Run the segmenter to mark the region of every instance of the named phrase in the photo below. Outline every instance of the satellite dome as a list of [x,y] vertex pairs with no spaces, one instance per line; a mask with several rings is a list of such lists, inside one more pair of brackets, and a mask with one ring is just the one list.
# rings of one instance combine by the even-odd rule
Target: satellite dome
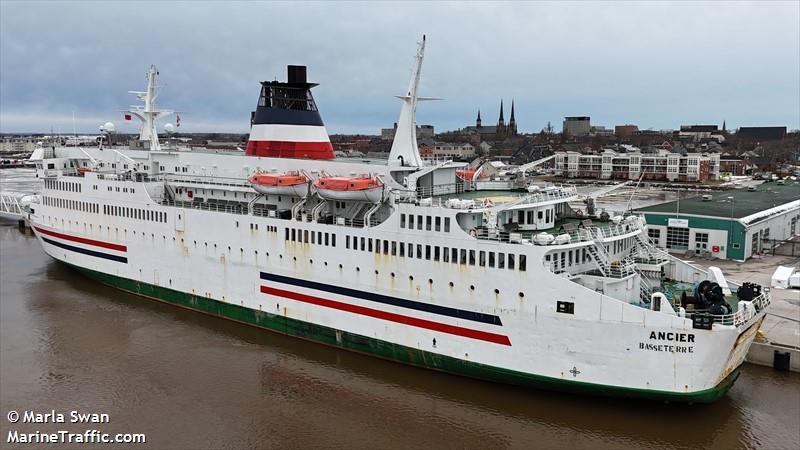
[[114,123],[110,122],[107,122],[100,128],[107,132],[111,133],[115,132],[115,127]]
[[172,123],[168,123],[164,125],[164,128],[165,132],[170,134],[174,132],[175,130],[175,128],[173,124]]

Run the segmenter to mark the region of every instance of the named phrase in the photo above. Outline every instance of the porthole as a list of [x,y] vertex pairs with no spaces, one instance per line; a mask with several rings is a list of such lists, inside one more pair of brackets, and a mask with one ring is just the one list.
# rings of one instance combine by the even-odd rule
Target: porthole
[[521,299],[522,298],[524,297],[524,293],[523,292],[519,292],[518,295]]
[[328,264],[326,260],[324,263],[324,266],[327,266]]
[[499,289],[495,288],[497,289],[494,290],[495,294],[499,294],[500,293]]
[[429,284],[433,284],[433,279],[431,278],[429,278],[428,282]]
[[377,269],[374,271],[377,276],[379,274],[379,272]]
[[413,281],[414,279],[413,275],[409,275],[409,280]]
[[313,264],[313,259],[309,259],[309,264]]
[[360,271],[360,267],[356,267],[356,270],[357,272]]
[[450,283],[449,281],[449,286],[452,287],[454,287],[454,283],[451,281]]
[[293,261],[297,261],[297,257],[295,255],[293,258]]
[[470,285],[470,290],[474,291],[475,289],[474,285]]
[[394,277],[396,276],[394,272],[390,272],[392,273],[390,274],[392,278],[396,278]]
[[344,267],[342,266],[344,265],[340,264],[337,266],[341,269]]

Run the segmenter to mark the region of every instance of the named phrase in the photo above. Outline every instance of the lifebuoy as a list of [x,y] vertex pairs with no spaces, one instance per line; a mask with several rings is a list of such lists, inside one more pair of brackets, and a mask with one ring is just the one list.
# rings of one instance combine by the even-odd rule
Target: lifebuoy
[[477,233],[475,229],[471,229],[470,228],[469,233],[472,237],[477,237]]

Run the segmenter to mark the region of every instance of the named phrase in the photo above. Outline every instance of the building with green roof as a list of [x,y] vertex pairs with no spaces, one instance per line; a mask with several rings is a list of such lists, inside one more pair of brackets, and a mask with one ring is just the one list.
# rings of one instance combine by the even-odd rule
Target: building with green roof
[[769,248],[776,241],[782,241],[800,233],[800,182],[785,180],[777,182],[765,183],[759,186],[718,192],[641,208],[636,211],[644,216],[648,225],[648,236],[657,246],[675,252],[693,252],[697,254],[709,254],[715,257],[742,261]]

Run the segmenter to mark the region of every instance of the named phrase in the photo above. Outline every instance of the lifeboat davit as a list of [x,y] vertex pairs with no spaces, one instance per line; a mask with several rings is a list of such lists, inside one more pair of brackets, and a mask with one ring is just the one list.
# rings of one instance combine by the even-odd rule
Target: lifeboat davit
[[360,177],[326,177],[320,178],[313,183],[320,197],[330,200],[351,201],[378,203],[382,201],[383,185],[377,178],[365,176]]
[[308,194],[309,188],[308,178],[304,175],[294,172],[287,173],[257,173],[248,178],[249,181],[257,192],[268,195],[285,195],[297,197],[306,198]]

